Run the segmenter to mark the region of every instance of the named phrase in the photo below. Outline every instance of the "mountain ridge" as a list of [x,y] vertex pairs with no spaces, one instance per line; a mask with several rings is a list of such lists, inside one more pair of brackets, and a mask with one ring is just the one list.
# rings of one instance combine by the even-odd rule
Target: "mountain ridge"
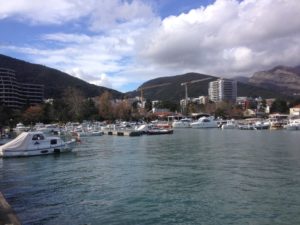
[[[185,97],[185,88],[181,84],[181,83],[190,81],[195,80],[207,78],[211,78],[211,79],[196,83],[192,84],[188,84],[188,97],[198,97],[203,95],[206,96],[208,95],[208,83],[215,80],[219,79],[219,77],[203,74],[191,72],[192,73],[188,73],[179,75],[162,77],[157,78],[144,82],[138,89],[145,87],[153,86],[164,83],[170,83],[169,85],[151,88],[152,89],[145,89],[143,92],[143,96],[152,100],[161,100],[168,101],[177,102]],[[260,87],[257,87],[247,83],[237,82],[237,88],[238,96],[251,96],[256,97],[260,96],[264,98],[271,98],[276,97],[280,98],[283,97],[280,93]],[[126,94],[131,97],[136,96],[140,96],[140,92],[136,91],[128,92]]]
[[45,87],[45,98],[58,98],[62,97],[64,90],[68,87],[72,87],[77,88],[83,92],[86,97],[93,97],[98,96],[107,91],[111,92],[114,97],[119,97],[123,95],[121,92],[111,89],[94,85],[75,77],[68,74],[59,70],[42,65],[32,63],[1,54],[0,55],[0,67],[7,68],[15,70],[16,74],[17,81],[20,82],[38,84],[43,84]]
[[[124,93],[111,89],[94,85],[56,69],[37,64],[30,63],[25,61],[0,54],[0,67],[4,67],[16,70],[16,77],[19,82],[41,84],[45,84],[45,98],[57,98],[61,97],[65,89],[69,86],[80,89],[84,93],[86,97],[93,97],[98,96],[107,91],[111,92],[114,98],[122,98],[125,96],[130,97],[141,96],[140,92],[136,90]],[[215,76],[199,73],[191,72],[189,73],[155,78],[142,83],[139,88],[153,86],[168,83],[168,85],[146,89],[145,88],[143,96],[151,100],[162,100],[166,101],[177,102],[185,97],[185,88],[181,84],[181,83],[199,79],[212,78],[208,80],[192,84],[188,84],[188,96],[191,97],[208,96],[208,83],[219,78]],[[281,93],[276,89],[276,85],[261,85],[261,83],[250,82],[252,81],[254,76],[247,78],[240,77],[231,79],[237,79],[237,84],[238,96],[260,96],[264,98],[280,98],[285,97],[286,92]],[[288,73],[296,74],[300,73],[300,66],[293,67],[276,66],[267,73],[275,73],[279,71],[284,71],[288,70]]]
[[298,66],[293,67],[281,66],[277,66],[269,70],[261,71],[255,73],[249,78],[249,82],[247,83],[254,85],[265,88],[270,89],[276,89],[280,92],[287,95],[292,95],[295,93],[300,93],[300,65]]

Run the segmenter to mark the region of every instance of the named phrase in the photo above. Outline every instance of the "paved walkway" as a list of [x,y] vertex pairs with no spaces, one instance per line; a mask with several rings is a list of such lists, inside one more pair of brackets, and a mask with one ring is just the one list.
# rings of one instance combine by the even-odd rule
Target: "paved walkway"
[[21,224],[10,205],[8,204],[5,198],[0,191],[0,225],[21,225]]

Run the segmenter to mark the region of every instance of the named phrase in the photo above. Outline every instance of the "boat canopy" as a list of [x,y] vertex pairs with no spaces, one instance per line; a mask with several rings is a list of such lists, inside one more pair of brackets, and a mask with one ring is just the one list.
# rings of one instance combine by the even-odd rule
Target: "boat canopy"
[[30,148],[30,144],[32,147],[32,143],[33,141],[44,140],[45,138],[42,132],[24,132],[11,141],[2,146],[0,146],[0,152],[14,150],[12,151],[20,150],[24,150]]

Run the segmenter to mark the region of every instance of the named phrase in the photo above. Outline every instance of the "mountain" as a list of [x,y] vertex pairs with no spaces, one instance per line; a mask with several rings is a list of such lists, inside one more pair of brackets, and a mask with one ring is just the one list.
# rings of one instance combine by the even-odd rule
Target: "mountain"
[[122,96],[123,94],[115,90],[90,84],[80,79],[58,70],[41,65],[31,63],[10,57],[0,54],[0,67],[7,68],[15,70],[16,74],[17,81],[20,82],[38,84],[43,84],[45,87],[45,98],[57,98],[61,97],[64,91],[68,87],[72,87],[80,89],[86,97],[92,97],[101,95],[103,92],[108,91],[116,98]]
[[[208,83],[217,79],[219,79],[219,77],[196,73],[188,73],[186,74],[173,76],[163,77],[158,78],[150,80],[141,85],[139,88],[145,88],[143,92],[143,97],[152,100],[163,100],[168,101],[177,102],[185,97],[185,90],[184,86],[181,86],[181,83],[190,81],[195,80],[207,78],[211,78],[211,79],[191,84],[188,84],[188,97],[198,97],[203,95],[208,96]],[[266,98],[281,97],[281,95],[275,91],[267,90],[263,88],[254,86],[254,85],[238,82],[237,85],[238,92],[238,96],[254,96],[252,97],[260,96]],[[140,96],[140,91],[132,91],[134,92],[125,93],[129,96]],[[155,85],[165,84],[167,85],[161,86],[155,87]],[[154,87],[148,89],[147,88],[152,86]]]
[[235,76],[237,77],[230,78],[232,79],[242,83],[246,83],[246,85],[249,81],[249,77],[239,76]]
[[300,64],[299,66],[293,67],[279,66],[275,67],[272,69],[267,71],[263,71],[254,73],[252,77],[249,80],[249,84],[250,84],[265,88],[270,89],[276,90],[284,94],[288,95],[292,95],[295,93],[300,93]]

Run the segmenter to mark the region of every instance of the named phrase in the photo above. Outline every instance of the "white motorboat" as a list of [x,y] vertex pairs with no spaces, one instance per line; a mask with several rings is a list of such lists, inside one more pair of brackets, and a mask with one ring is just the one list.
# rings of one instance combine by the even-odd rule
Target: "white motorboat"
[[44,125],[38,124],[38,126],[36,126],[36,131],[40,131],[44,133],[45,134],[59,134],[61,133],[60,130],[59,126],[56,124],[47,124],[43,126]]
[[85,131],[75,132],[79,138],[84,137],[99,136],[101,136],[105,133],[102,131],[98,131],[94,130],[96,131]]
[[22,123],[18,123],[14,129],[14,131],[18,134],[23,133],[21,132],[27,131],[31,128],[29,127],[24,126],[24,124]]
[[270,123],[265,121],[266,122],[262,121],[257,121],[256,123],[255,121],[254,128],[256,130],[266,130],[270,128]]
[[56,153],[67,152],[71,151],[75,143],[75,139],[65,142],[61,138],[56,136],[54,137],[47,137],[41,132],[23,132],[13,140],[0,147],[0,157],[16,157],[29,156],[44,155]]
[[175,128],[190,128],[191,126],[191,122],[193,121],[189,118],[184,118],[177,121],[175,121],[172,123],[172,127]]
[[300,119],[293,119],[295,120],[290,120],[288,124],[284,126],[285,129],[290,130],[300,130]]
[[243,130],[254,130],[255,128],[253,124],[249,123],[250,124],[240,124],[238,125],[238,129]]
[[227,120],[226,123],[221,126],[222,129],[236,129],[237,128],[237,124],[235,120],[233,119],[231,120]]
[[194,128],[218,128],[218,124],[217,121],[214,120],[213,117],[202,117],[198,119],[198,121],[191,123],[191,127]]

